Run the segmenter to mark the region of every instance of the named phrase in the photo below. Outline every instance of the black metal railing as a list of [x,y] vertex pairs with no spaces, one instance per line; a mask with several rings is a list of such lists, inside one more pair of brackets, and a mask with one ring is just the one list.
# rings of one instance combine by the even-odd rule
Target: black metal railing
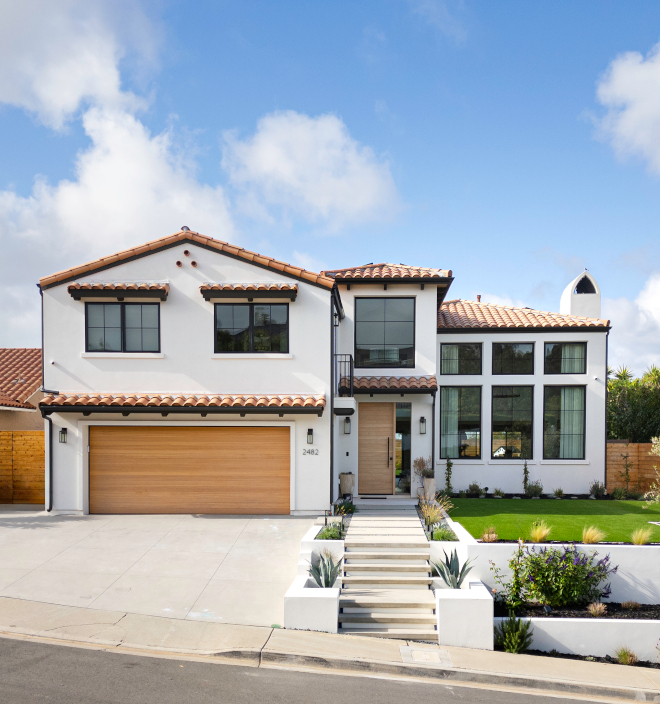
[[335,396],[344,397],[353,397],[354,393],[353,383],[354,377],[354,366],[352,354],[334,354],[334,364]]

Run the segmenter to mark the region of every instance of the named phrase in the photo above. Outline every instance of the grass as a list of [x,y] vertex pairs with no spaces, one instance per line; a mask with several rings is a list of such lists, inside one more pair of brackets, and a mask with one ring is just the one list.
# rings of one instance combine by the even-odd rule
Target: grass
[[613,542],[631,542],[631,533],[640,528],[652,529],[651,542],[660,542],[660,527],[649,525],[648,521],[660,521],[660,504],[644,509],[644,503],[638,501],[550,500],[542,499],[537,501],[508,499],[459,499],[453,499],[455,506],[450,518],[459,522],[476,538],[480,538],[486,528],[494,527],[501,540],[516,540],[520,538],[528,541],[532,525],[537,519],[544,520],[552,530],[550,539],[556,541],[581,541],[584,526],[594,526],[606,533],[606,540]]

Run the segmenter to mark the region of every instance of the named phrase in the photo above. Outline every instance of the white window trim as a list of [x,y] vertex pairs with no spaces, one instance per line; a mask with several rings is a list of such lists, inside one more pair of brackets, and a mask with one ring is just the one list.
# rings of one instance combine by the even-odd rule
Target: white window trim
[[211,355],[211,359],[238,359],[242,360],[275,359],[289,360],[293,359],[293,354],[289,353],[260,353],[257,352],[253,353],[215,353]]
[[165,353],[133,352],[84,352],[80,354],[82,358],[88,358],[92,359],[95,358],[118,359],[160,359],[165,358]]

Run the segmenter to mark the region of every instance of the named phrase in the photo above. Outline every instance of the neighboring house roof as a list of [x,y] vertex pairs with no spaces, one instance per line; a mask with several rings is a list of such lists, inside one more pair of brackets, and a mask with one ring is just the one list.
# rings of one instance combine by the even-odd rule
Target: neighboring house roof
[[392,392],[417,393],[434,393],[438,386],[436,378],[433,374],[429,376],[364,376],[354,377],[354,393]]
[[37,348],[0,348],[0,407],[34,409],[33,405],[26,401],[42,385],[41,370],[41,350]]
[[84,297],[91,297],[107,295],[116,295],[120,297],[126,295],[154,297],[166,299],[170,289],[169,284],[160,282],[155,283],[149,282],[133,282],[95,283],[91,282],[83,283],[76,282],[69,285],[67,289],[71,296],[77,300]]
[[529,308],[519,308],[458,299],[443,302],[438,311],[437,322],[438,332],[456,329],[527,329],[560,328],[565,329],[580,328],[605,330],[609,328],[609,320],[533,310]]
[[262,268],[268,269],[328,289],[333,289],[334,282],[331,278],[282,262],[189,230],[183,231],[151,241],[143,245],[129,249],[41,278],[39,284],[42,289],[67,282],[77,278],[116,266],[123,262],[144,256],[185,243],[195,244],[204,248],[221,253],[234,258],[244,260]]
[[336,280],[362,280],[366,279],[373,280],[414,279],[448,279],[452,277],[452,271],[432,268],[416,267],[400,264],[383,263],[375,264],[371,263],[366,265],[342,269],[322,271],[322,275],[330,277]]
[[74,394],[62,393],[57,395],[49,394],[40,402],[40,406],[95,408],[99,410],[111,408],[161,410],[165,408],[172,409],[189,408],[213,410],[213,408],[228,409],[237,412],[246,409],[283,409],[314,409],[322,412],[326,405],[325,395],[272,395],[268,394],[246,395],[236,395],[150,394],[137,393],[133,394],[108,394],[104,393],[84,394]]

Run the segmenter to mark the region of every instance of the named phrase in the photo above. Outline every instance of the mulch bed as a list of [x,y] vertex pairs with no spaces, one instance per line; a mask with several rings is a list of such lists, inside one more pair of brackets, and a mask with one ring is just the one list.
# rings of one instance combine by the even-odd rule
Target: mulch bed
[[[591,619],[595,618],[584,608],[576,607],[552,608],[548,614],[542,605],[527,605],[517,610],[515,616],[520,617],[551,618],[580,618]],[[639,609],[624,609],[621,603],[607,603],[607,614],[597,618],[614,619],[637,619],[660,620],[660,604],[641,604]],[[506,617],[509,612],[502,605],[495,603],[495,616]]]
[[[608,655],[604,657],[588,656],[584,656],[561,653],[554,651],[549,652],[534,650],[526,650],[525,654],[540,656],[552,657],[566,659],[578,660],[611,664],[620,664],[615,658]],[[639,667],[643,667],[656,669],[660,669],[660,663],[648,661],[637,661],[634,666]]]

